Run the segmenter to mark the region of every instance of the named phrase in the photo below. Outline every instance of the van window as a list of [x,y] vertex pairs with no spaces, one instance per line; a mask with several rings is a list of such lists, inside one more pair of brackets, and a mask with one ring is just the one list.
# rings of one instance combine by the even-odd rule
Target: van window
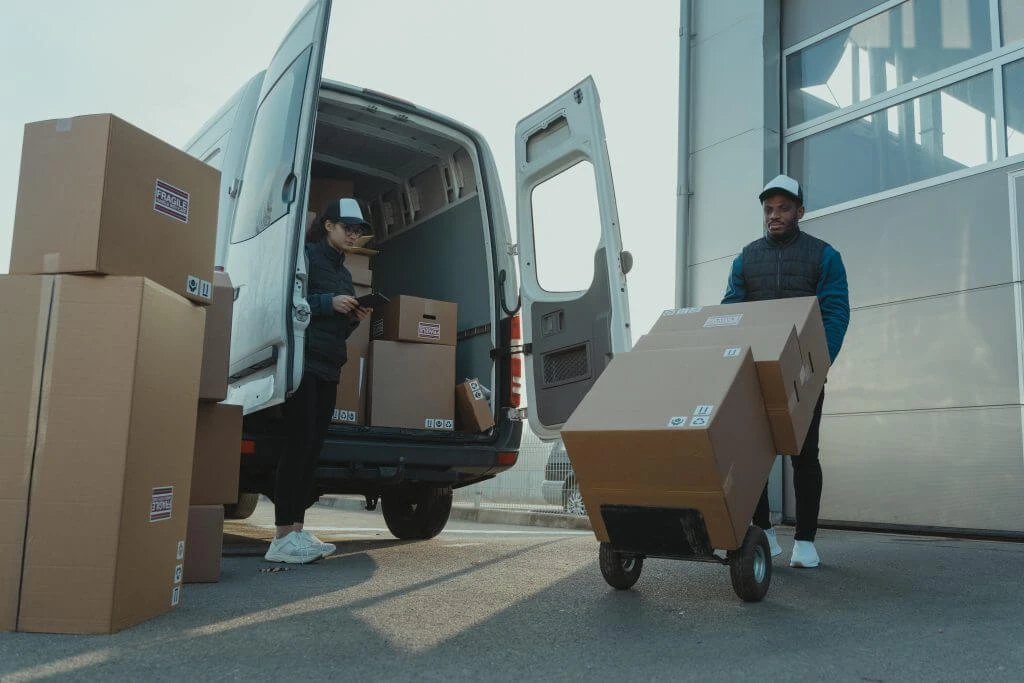
[[588,290],[593,280],[596,251],[601,241],[601,226],[594,166],[585,160],[536,186],[532,193],[532,208],[537,276],[539,285],[548,292],[571,292]]
[[238,243],[254,237],[288,213],[295,197],[284,194],[286,180],[293,170],[300,116],[311,48],[307,48],[284,72],[265,97],[256,114],[244,171],[238,207],[231,242]]

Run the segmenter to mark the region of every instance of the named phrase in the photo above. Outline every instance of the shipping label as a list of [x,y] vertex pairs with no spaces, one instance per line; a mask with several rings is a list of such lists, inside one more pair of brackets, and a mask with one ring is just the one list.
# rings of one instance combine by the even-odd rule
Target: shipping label
[[185,551],[185,540],[179,540],[177,544],[176,560],[181,561],[183,560]]
[[479,383],[480,382],[474,381],[469,382],[469,387],[473,400],[480,401],[484,400],[484,395]]
[[173,486],[153,488],[151,500],[150,522],[162,521],[171,519],[172,515],[173,495]]
[[710,416],[713,411],[714,407],[713,405],[699,405],[695,408],[693,413],[694,417],[706,417]]
[[179,564],[175,566],[174,577],[174,583],[179,585],[182,581],[183,577],[183,564]]
[[691,427],[703,427],[708,425],[709,419],[708,417],[701,416],[697,416],[692,418],[691,423]]
[[420,321],[418,324],[417,336],[420,338],[437,340],[441,338],[441,326],[439,323],[425,322]]
[[688,308],[671,309],[663,311],[662,317],[671,317],[690,314],[697,313],[703,310],[703,307],[690,307]]
[[427,418],[425,421],[425,428],[433,430],[445,430],[450,431],[454,429],[454,423],[452,419],[443,419]]
[[683,416],[678,416],[670,418],[667,424],[668,427],[678,428],[685,427],[687,422],[687,418]]
[[333,412],[333,419],[335,422],[352,423],[356,423],[358,420],[358,415],[357,411],[343,410],[335,409]]
[[189,193],[157,178],[155,186],[153,210],[157,212],[184,223],[189,223],[189,205],[190,197]]
[[206,300],[210,300],[212,295],[212,289],[213,285],[208,281],[204,280],[193,275],[188,275],[186,283],[186,291],[188,295],[195,296]]
[[729,358],[740,357],[741,348],[739,347],[733,347],[725,350],[723,356],[724,357]]
[[739,314],[712,316],[707,319],[703,325],[704,328],[720,327],[727,326],[734,326],[739,324],[744,314]]
[[171,606],[173,607],[178,605],[180,601],[180,596],[181,586],[177,585],[172,589],[171,602]]

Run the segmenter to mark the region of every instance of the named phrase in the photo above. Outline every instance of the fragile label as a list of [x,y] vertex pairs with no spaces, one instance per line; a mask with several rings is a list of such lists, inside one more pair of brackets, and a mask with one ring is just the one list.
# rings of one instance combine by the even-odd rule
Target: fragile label
[[663,311],[662,317],[670,317],[697,313],[703,310],[703,307],[691,307],[687,308],[671,309]]
[[188,295],[194,296],[208,300],[212,297],[212,283],[192,275],[188,275],[186,285],[186,291]]
[[185,540],[180,540],[177,544],[176,560],[180,561],[183,560],[185,551]]
[[179,585],[182,581],[183,577],[183,564],[179,564],[175,566],[174,577],[174,583]]
[[723,356],[727,358],[739,357],[741,351],[741,347],[732,347],[734,348],[729,348],[725,350]]
[[373,322],[372,327],[372,336],[375,338],[384,337],[384,319],[380,319]]
[[454,423],[452,419],[441,419],[427,418],[425,421],[425,428],[435,430],[454,430]]
[[693,415],[696,417],[701,416],[705,417],[710,416],[714,408],[714,405],[700,405],[695,408]]
[[738,325],[744,314],[739,314],[712,316],[707,319],[703,325],[704,328],[727,326],[733,326]]
[[418,325],[417,335],[419,338],[432,339],[441,339],[441,326],[439,323],[425,322],[419,322]]
[[676,416],[669,419],[667,426],[675,428],[685,427],[687,422],[687,418],[682,416]]
[[180,592],[181,588],[178,584],[172,589],[171,602],[171,606],[178,606],[180,599]]
[[354,423],[358,421],[358,413],[355,411],[334,409],[333,420],[336,422],[341,422]]
[[189,193],[157,178],[154,193],[154,211],[170,217],[184,223],[188,223],[189,217]]
[[166,487],[157,487],[152,490],[151,504],[151,508],[149,520],[151,522],[167,520],[171,519],[172,515],[173,493],[173,485]]

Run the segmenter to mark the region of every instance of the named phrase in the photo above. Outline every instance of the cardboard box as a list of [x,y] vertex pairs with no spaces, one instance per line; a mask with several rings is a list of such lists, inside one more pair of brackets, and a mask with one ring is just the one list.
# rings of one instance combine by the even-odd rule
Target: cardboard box
[[455,394],[456,414],[456,430],[461,431],[479,433],[488,431],[495,426],[494,417],[478,379],[473,378],[456,386]]
[[726,344],[749,345],[753,354],[765,406],[772,428],[776,449],[780,454],[798,455],[809,428],[820,389],[807,372],[802,356],[796,329],[791,325],[766,325],[755,327],[740,327],[682,332],[665,332],[643,336],[634,347],[634,352],[657,349],[681,349]]
[[49,305],[55,278],[51,276],[0,276],[0,307],[9,321],[0,337],[0,356],[3,360],[3,379],[0,383],[0,632],[16,629],[30,482],[37,432],[37,413],[41,388]]
[[354,196],[354,182],[348,179],[321,177],[310,177],[309,201],[308,210],[316,213],[318,217],[322,215],[328,204],[341,198]]
[[370,377],[368,383],[368,405],[370,424],[374,426],[441,431],[454,431],[454,393],[451,389],[455,380],[455,347],[432,344],[418,344],[376,340],[371,343]]
[[[614,358],[560,432],[598,540],[624,545],[647,532],[642,513],[683,517],[688,509],[701,513],[711,545],[717,549],[734,549],[740,546],[776,456],[752,355],[748,346],[733,354],[722,346],[690,349],[656,350],[623,354]],[[603,506],[625,506],[640,510],[639,524],[623,530],[622,519],[615,518],[618,537],[610,539]]]
[[413,342],[455,346],[457,338],[457,304],[403,295],[391,298],[390,303],[373,313],[373,323],[371,335],[374,340]]
[[811,421],[815,404],[823,389],[830,365],[827,341],[816,296],[794,298],[665,311],[652,328],[649,337],[669,332],[701,332],[704,340],[720,339],[722,344],[751,344],[758,360],[768,359],[777,353],[781,362],[783,356],[773,332],[759,330],[766,327],[795,326],[801,361],[801,366],[795,377],[791,366],[784,371],[788,387],[796,380],[796,391],[785,393],[767,382],[766,407],[772,424],[779,454],[799,455]]
[[200,400],[219,402],[227,397],[230,355],[234,290],[231,280],[226,273],[218,271],[214,273],[214,286],[211,304],[207,310],[203,350],[202,372],[200,386]]
[[109,114],[102,114],[28,124],[25,128],[10,269],[14,274],[89,273],[148,277],[179,294],[204,305],[211,301],[220,178],[219,172],[182,151]]
[[215,505],[236,503],[239,489],[240,457],[240,447],[242,432],[242,406],[202,402],[198,406],[189,505]]
[[[53,294],[36,300],[37,312],[21,322],[29,331],[47,325],[37,424],[29,425],[36,434],[17,630],[65,633],[112,633],[173,609],[179,603],[199,385],[205,309],[142,277],[54,277]],[[5,361],[12,367],[32,365],[39,352],[39,339],[26,334]],[[7,295],[25,286],[3,277],[0,288]]]
[[223,547],[224,513],[224,505],[193,505],[189,507],[183,577],[184,583],[211,583],[219,581]]
[[369,256],[346,251],[345,256],[344,265],[353,274],[353,282],[358,285],[372,286],[372,270]]
[[348,360],[342,368],[332,421],[337,424],[360,425],[366,424],[365,408],[366,404],[366,380],[368,359],[364,352],[360,351],[353,343],[348,343],[347,348]]

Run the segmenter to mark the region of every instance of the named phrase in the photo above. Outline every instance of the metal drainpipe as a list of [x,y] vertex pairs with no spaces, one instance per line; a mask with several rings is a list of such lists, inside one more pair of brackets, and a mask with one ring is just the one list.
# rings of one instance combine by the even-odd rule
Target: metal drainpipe
[[676,243],[677,249],[676,274],[676,294],[675,307],[680,308],[688,306],[688,275],[687,270],[689,238],[689,215],[690,193],[689,186],[690,110],[691,68],[692,0],[680,0],[680,38],[678,112],[677,206]]

